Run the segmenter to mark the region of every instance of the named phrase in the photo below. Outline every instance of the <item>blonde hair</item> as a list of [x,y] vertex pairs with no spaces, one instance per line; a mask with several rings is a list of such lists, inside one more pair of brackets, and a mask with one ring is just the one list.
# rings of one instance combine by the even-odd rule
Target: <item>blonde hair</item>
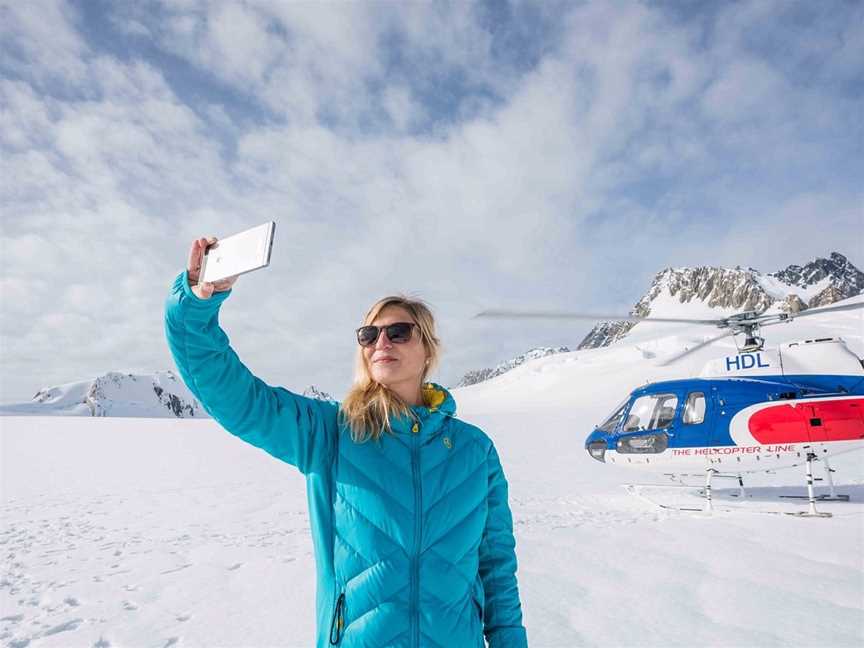
[[[392,433],[390,417],[414,416],[409,405],[397,394],[373,379],[363,354],[363,347],[358,346],[355,358],[354,382],[340,406],[340,413],[350,430],[352,439],[360,444],[368,439],[378,440],[385,430]],[[435,321],[429,306],[421,299],[402,294],[383,297],[371,307],[360,325],[370,325],[384,308],[398,305],[406,310],[417,325],[428,360],[421,375],[421,386],[426,382],[426,378],[438,365],[441,352],[441,343],[435,332]],[[426,391],[421,389],[425,399]]]

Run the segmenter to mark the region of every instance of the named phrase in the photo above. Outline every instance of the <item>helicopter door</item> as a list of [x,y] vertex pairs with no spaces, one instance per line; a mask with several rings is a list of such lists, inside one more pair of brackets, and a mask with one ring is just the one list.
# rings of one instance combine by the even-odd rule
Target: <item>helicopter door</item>
[[621,428],[622,434],[617,443],[617,451],[621,453],[644,454],[656,454],[665,451],[674,435],[676,416],[680,399],[677,393],[643,394],[634,400],[627,413],[627,417]]
[[805,416],[811,442],[823,442],[857,440],[864,438],[864,413],[862,413],[862,401],[858,399],[840,399],[819,401],[807,405]]
[[674,445],[680,447],[701,447],[709,445],[711,427],[710,422],[710,394],[694,390],[685,395],[680,417],[676,424],[673,432],[675,440]]
[[829,440],[828,435],[827,424],[819,407],[817,404],[798,405],[803,411],[802,413],[806,422],[810,441],[814,443],[824,442]]

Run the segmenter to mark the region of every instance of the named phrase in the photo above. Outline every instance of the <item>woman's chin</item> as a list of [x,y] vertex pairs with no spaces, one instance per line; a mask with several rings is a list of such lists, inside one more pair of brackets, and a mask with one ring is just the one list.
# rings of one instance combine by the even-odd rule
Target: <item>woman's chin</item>
[[391,383],[398,382],[399,378],[396,372],[389,371],[385,370],[378,370],[372,373],[374,379],[378,382],[386,386]]
[[372,376],[376,382],[388,386],[402,382],[406,380],[407,376],[404,371],[389,371],[386,369],[379,369],[373,372],[372,371]]

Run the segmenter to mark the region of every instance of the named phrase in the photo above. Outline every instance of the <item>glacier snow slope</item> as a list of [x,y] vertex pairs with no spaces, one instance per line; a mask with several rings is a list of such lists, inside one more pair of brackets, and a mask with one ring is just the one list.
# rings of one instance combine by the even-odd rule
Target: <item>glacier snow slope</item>
[[[710,327],[651,326],[646,321],[613,347],[561,354],[532,361],[490,381],[454,391],[461,417],[480,426],[495,440],[509,481],[523,610],[530,646],[856,646],[864,643],[864,452],[847,454],[836,459],[838,490],[852,494],[852,503],[821,503],[835,518],[805,519],[748,512],[781,506],[768,501],[779,492],[805,492],[800,468],[747,477],[753,500],[736,502],[731,484],[717,483],[717,500],[741,511],[710,516],[662,510],[626,493],[621,484],[657,479],[590,460],[581,445],[586,434],[633,388],[647,381],[695,375],[706,360],[734,349],[730,340],[713,345],[670,367],[657,366],[658,360],[718,332]],[[298,471],[229,435],[212,420],[9,416],[0,418],[0,451],[3,573],[0,577],[0,637],[7,646],[59,647],[96,646],[231,646],[242,647],[311,646],[314,638],[314,567],[303,477]],[[864,356],[864,311],[810,317],[764,330],[771,343],[839,333],[859,356]],[[781,503],[789,510],[807,508],[794,500]],[[698,502],[696,490],[680,496]]]

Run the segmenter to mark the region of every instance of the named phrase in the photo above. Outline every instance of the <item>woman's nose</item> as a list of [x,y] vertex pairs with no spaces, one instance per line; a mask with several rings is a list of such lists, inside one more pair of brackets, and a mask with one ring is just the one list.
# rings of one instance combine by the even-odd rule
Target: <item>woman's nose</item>
[[386,330],[382,328],[376,341],[375,348],[389,348],[393,345],[389,340],[386,335]]

